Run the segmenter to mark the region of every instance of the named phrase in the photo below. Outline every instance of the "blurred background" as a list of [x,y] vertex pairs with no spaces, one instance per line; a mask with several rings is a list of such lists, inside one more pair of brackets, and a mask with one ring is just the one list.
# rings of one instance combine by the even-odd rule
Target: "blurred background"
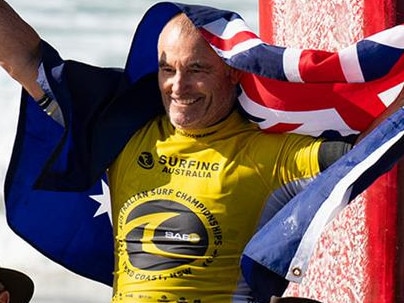
[[[149,7],[158,2],[150,0],[90,0],[43,0],[39,1],[25,0],[9,0],[8,2],[22,17],[26,21],[34,27],[43,39],[47,41],[56,48],[63,57],[101,66],[112,66],[123,67],[135,28],[143,15]],[[16,268],[25,272],[32,277],[37,286],[32,303],[76,303],[109,302],[111,295],[111,288],[81,277],[68,271],[44,257],[12,232],[7,225],[4,213],[4,198],[1,190],[0,203],[0,266]],[[0,122],[0,183],[3,188],[5,175],[10,157],[16,129],[20,90],[20,86],[9,78],[5,72],[0,69],[0,111],[2,115]],[[246,20],[248,25],[256,32],[258,31],[258,1],[252,0],[241,1],[237,0],[188,0],[183,2],[208,5],[220,8],[229,9],[237,12]]]

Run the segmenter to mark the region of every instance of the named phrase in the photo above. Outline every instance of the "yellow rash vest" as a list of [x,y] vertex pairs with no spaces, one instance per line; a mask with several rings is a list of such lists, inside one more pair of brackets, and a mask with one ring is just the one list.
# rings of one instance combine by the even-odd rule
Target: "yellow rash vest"
[[174,129],[166,116],[156,118],[135,134],[109,170],[109,180],[111,193],[116,257],[113,302],[140,302],[212,303],[255,302],[240,272],[239,261],[243,248],[260,225],[271,217],[294,193],[299,184],[311,179],[319,172],[318,151],[321,142],[309,137],[290,134],[265,134],[253,124],[242,118],[238,112],[233,112],[227,119],[218,124],[203,130],[186,132]]

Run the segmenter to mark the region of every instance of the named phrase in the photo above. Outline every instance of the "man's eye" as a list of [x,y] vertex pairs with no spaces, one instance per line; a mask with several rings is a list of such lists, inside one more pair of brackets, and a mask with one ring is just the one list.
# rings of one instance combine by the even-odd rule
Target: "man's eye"
[[165,73],[173,73],[176,71],[172,68],[168,67],[160,67],[160,70]]
[[208,73],[209,71],[209,69],[202,67],[194,67],[189,70],[192,73]]

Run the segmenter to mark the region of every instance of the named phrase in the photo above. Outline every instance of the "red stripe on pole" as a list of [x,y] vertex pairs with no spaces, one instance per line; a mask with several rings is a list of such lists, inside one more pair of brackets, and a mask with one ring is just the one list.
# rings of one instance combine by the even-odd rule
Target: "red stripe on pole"
[[367,271],[369,276],[370,286],[368,290],[367,302],[372,303],[378,303],[382,302],[387,303],[394,303],[395,285],[395,272],[397,256],[396,246],[397,242],[397,203],[398,199],[397,194],[397,166],[392,171],[380,177],[364,194],[367,202],[366,209],[366,225],[369,229],[368,238],[367,254],[369,259],[369,263]]
[[364,36],[368,36],[396,24],[396,10],[397,6],[395,1],[389,0],[364,0],[364,25],[363,23]]
[[269,43],[274,43],[273,38],[273,23],[272,25],[273,18],[272,9],[273,5],[272,0],[259,0],[259,25],[260,37],[265,41]]

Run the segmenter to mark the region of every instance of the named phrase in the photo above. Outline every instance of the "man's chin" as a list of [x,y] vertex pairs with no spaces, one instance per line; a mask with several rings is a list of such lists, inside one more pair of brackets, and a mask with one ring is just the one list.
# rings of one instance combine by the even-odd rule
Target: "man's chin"
[[190,130],[198,128],[198,125],[199,123],[193,119],[191,119],[184,117],[171,117],[170,122],[171,120],[171,123],[175,128],[185,130]]

